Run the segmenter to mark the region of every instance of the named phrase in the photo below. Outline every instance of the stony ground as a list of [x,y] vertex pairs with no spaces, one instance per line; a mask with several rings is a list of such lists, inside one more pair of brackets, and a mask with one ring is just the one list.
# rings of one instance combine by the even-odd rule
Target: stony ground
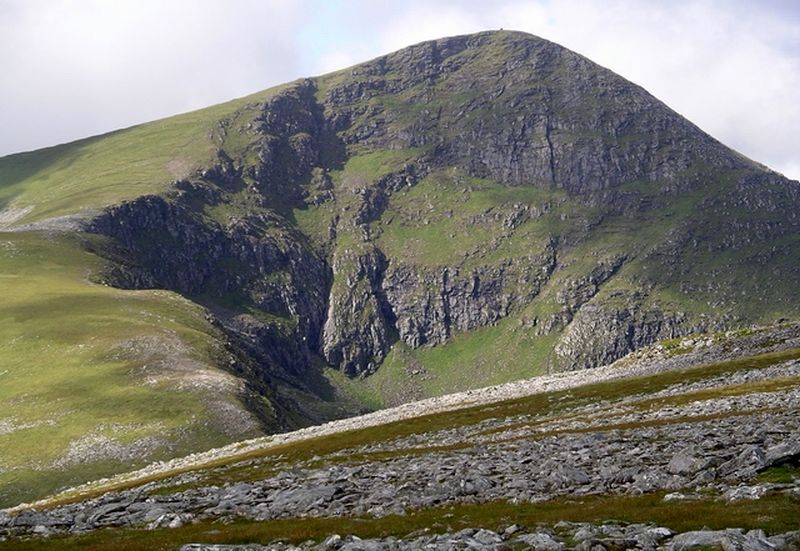
[[560,522],[553,527],[530,531],[514,524],[499,532],[483,529],[465,529],[454,533],[413,535],[403,538],[362,539],[355,536],[340,537],[337,533],[319,543],[311,542],[295,545],[277,543],[269,545],[215,545],[189,544],[181,547],[180,551],[297,551],[304,550],[329,551],[337,549],[343,551],[392,551],[474,549],[498,550],[521,549],[534,549],[540,551],[563,551],[569,548],[584,551],[602,551],[610,549],[640,549],[647,550],[666,549],[672,551],[701,548],[744,549],[752,551],[772,551],[776,549],[792,549],[800,546],[800,531],[770,536],[759,530],[744,531],[735,529],[694,531],[677,534],[668,528],[653,525],[637,524],[620,525],[611,523],[598,526],[585,523]]
[[[525,396],[523,383],[485,391],[485,395],[505,394],[512,401],[483,401],[481,391],[461,398],[473,405],[471,416],[451,414],[452,424],[442,423],[442,401],[416,407],[436,414],[429,418],[431,430],[399,431],[353,441],[344,439],[360,421],[343,421],[342,446],[321,447],[319,453],[295,454],[291,444],[307,442],[308,435],[336,440],[334,428],[308,430],[305,438],[284,436],[276,453],[252,454],[256,441],[241,448],[251,454],[215,467],[175,474],[131,488],[56,507],[23,508],[0,514],[0,537],[81,533],[104,527],[175,528],[196,522],[340,517],[381,518],[445,506],[506,502],[520,504],[606,495],[634,496],[656,493],[677,508],[694,501],[711,501],[723,508],[728,504],[782,495],[794,503],[800,501],[800,331],[799,325],[750,334],[686,340],[650,349],[607,369],[536,381]],[[797,533],[775,534],[738,530],[676,533],[662,526],[643,524],[596,525],[560,523],[552,526],[494,532],[484,528],[367,540],[347,536],[304,544],[300,548],[384,549],[521,548],[553,549],[640,548],[722,546],[726,549],[796,549]],[[229,548],[185,546],[184,550]],[[276,544],[263,549],[294,549]],[[383,412],[388,419],[406,414]],[[260,441],[267,451],[276,443]],[[764,477],[778,470],[782,477]]]

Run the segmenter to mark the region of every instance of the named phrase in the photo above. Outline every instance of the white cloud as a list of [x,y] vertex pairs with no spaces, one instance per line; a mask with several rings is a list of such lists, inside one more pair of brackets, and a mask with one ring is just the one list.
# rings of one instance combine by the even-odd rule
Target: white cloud
[[304,15],[301,2],[244,0],[217,2],[210,0],[133,0],[10,0],[0,6],[0,29],[4,53],[0,59],[3,81],[0,91],[0,109],[5,128],[0,138],[0,152],[39,147],[204,106],[248,93],[301,75],[296,59],[292,32]]
[[324,74],[354,65],[364,60],[357,57],[357,55],[350,51],[340,50],[335,50],[323,54],[315,63],[312,73],[316,75],[320,74]]
[[398,17],[389,18],[390,24],[380,35],[379,43],[383,52],[398,50],[406,46],[424,41],[453,35],[471,33],[486,29],[481,17],[473,12],[451,4],[430,2],[422,4],[410,3],[408,9]]

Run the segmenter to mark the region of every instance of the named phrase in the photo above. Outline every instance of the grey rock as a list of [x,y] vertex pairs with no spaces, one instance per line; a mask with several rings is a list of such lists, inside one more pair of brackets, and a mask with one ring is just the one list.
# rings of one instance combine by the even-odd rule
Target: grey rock
[[578,542],[582,542],[588,540],[592,540],[597,538],[599,533],[599,529],[597,527],[589,525],[583,525],[575,531],[572,535],[574,541]]
[[653,528],[648,528],[645,533],[646,534],[653,537],[658,541],[662,541],[673,536],[674,532],[668,528],[664,527],[655,527]]
[[699,471],[707,467],[709,462],[707,458],[698,455],[696,451],[693,452],[681,451],[674,455],[667,466],[667,471],[673,474],[684,475],[693,475]]
[[349,248],[336,253],[333,260],[333,278],[343,283],[333,285],[329,301],[328,314],[324,327],[323,342],[323,351],[326,359],[350,375],[354,375],[373,372],[388,351],[390,344],[390,310],[380,289],[387,261],[381,252],[371,244],[362,243],[363,250]]
[[544,533],[539,532],[531,534],[524,534],[516,538],[514,541],[528,546],[535,551],[562,551],[565,549],[565,545],[555,539],[551,535]]
[[575,547],[575,551],[608,551],[608,549],[603,541],[591,539],[587,539],[578,543]]
[[542,480],[544,486],[551,489],[555,489],[588,484],[591,482],[591,478],[583,471],[568,464],[559,464],[549,475]]
[[192,520],[192,515],[185,513],[182,514],[168,513],[163,515],[162,515],[152,522],[148,524],[146,528],[149,530],[153,530],[161,528],[179,528]]
[[[583,369],[599,365],[604,365],[624,356],[631,352],[660,340],[673,338],[689,330],[685,326],[685,318],[677,314],[666,314],[657,309],[647,309],[636,295],[626,296],[616,296],[617,301],[609,305],[591,302],[585,305],[577,312],[554,348],[554,369]],[[618,307],[619,302],[623,302],[626,306]]]
[[396,326],[401,339],[412,348],[445,342],[453,332],[467,331],[494,323],[506,316],[514,306],[529,303],[549,277],[555,265],[555,245],[549,242],[540,254],[507,261],[496,267],[486,266],[467,271],[454,267],[428,269],[400,264],[388,269],[382,284],[384,292],[396,320]]
[[783,551],[797,551],[800,547],[800,531],[795,531],[782,534],[778,534],[767,539],[777,549]]
[[283,509],[297,512],[309,510],[313,505],[320,505],[329,502],[338,491],[337,487],[331,486],[318,486],[314,487],[305,487],[283,490],[273,495],[272,503],[272,507],[279,510]]
[[667,528],[663,527],[644,527],[644,529],[631,535],[632,539],[636,542],[637,547],[644,549],[654,549],[658,547],[674,535],[674,532]]
[[730,529],[717,531],[698,531],[688,532],[676,535],[669,544],[668,548],[675,551],[712,547],[722,548],[726,551],[771,551],[775,549],[774,544],[769,541],[761,531],[752,531],[746,534],[741,530]]
[[754,445],[749,445],[734,458],[720,466],[718,470],[723,476],[731,476],[740,479],[750,477],[767,465],[766,455],[762,447]]
[[130,502],[113,502],[101,506],[92,512],[91,516],[88,517],[86,522],[91,525],[100,526],[106,524],[111,524],[119,517],[127,514]]
[[319,547],[320,551],[327,551],[331,550],[338,549],[342,546],[343,540],[341,536],[337,534],[333,534],[328,537],[321,543]]
[[386,544],[380,540],[363,540],[355,536],[348,536],[340,548],[343,551],[382,551],[386,549]]
[[666,502],[671,502],[691,500],[697,499],[698,496],[691,494],[688,495],[680,492],[673,492],[665,495],[662,499]]
[[47,525],[52,524],[52,521],[45,512],[40,512],[32,510],[25,510],[12,517],[10,525],[14,527],[33,527],[39,525]]
[[500,535],[492,531],[484,529],[480,529],[474,534],[471,537],[481,545],[484,546],[489,547],[498,545],[502,543],[503,539]]
[[791,462],[800,463],[800,441],[794,440],[787,440],[783,442],[767,449],[766,453],[765,462],[767,466],[778,465]]
[[49,526],[41,525],[35,525],[31,531],[32,534],[36,536],[45,537],[52,535],[54,532]]
[[179,551],[270,551],[276,549],[276,547],[249,544],[243,545],[208,544],[196,543],[192,543],[181,546]]
[[756,500],[760,499],[766,495],[768,491],[767,487],[762,485],[750,486],[743,485],[727,490],[723,495],[724,499],[730,502],[744,500]]
[[143,515],[141,520],[145,523],[149,523],[154,521],[159,518],[170,513],[169,509],[159,504],[152,504],[152,507],[148,507],[145,511]]

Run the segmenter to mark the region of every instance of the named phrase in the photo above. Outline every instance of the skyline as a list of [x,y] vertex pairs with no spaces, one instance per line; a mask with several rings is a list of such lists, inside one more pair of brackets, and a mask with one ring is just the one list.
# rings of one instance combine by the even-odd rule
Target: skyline
[[791,1],[762,1],[757,10],[740,1],[649,2],[632,0],[498,1],[487,11],[484,3],[468,0],[427,3],[415,0],[399,5],[380,6],[363,0],[336,3],[319,0],[238,0],[222,3],[210,0],[139,1],[79,0],[0,0],[0,29],[8,45],[0,54],[0,69],[6,77],[0,92],[0,116],[5,130],[0,137],[0,155],[46,147],[209,106],[298,78],[325,74],[424,40],[499,28],[528,32],[570,48],[641,86],[719,140],[743,154],[794,179],[800,179],[800,101],[800,7]]

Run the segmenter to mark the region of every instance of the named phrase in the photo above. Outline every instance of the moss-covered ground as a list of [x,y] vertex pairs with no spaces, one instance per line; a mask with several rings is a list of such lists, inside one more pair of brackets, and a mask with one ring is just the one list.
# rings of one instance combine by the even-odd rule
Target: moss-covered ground
[[[577,497],[562,497],[541,503],[514,503],[496,502],[454,505],[409,511],[404,515],[379,518],[305,518],[267,521],[202,522],[171,530],[101,530],[87,535],[0,544],[0,549],[101,549],[113,542],[120,549],[173,549],[188,542],[235,543],[301,542],[310,539],[320,540],[333,533],[354,534],[364,538],[404,535],[420,531],[441,532],[476,526],[500,530],[512,524],[534,527],[538,525],[552,526],[561,520],[600,523],[607,521],[655,523],[679,531],[736,527],[778,533],[800,528],[800,503],[785,494],[772,493],[759,500],[743,500],[731,503],[710,496],[706,499],[675,502],[664,501],[662,492],[642,495],[598,495]],[[648,403],[650,394],[677,384],[716,378],[743,370],[762,369],[800,356],[800,349],[781,352],[633,378],[594,384],[563,391],[548,392],[518,399],[416,418],[386,425],[318,438],[218,461],[203,468],[195,482],[171,486],[168,481],[156,493],[163,494],[184,490],[196,484],[221,484],[267,477],[301,463],[318,466],[334,462],[357,462],[380,461],[399,455],[442,451],[446,448],[413,448],[388,452],[353,454],[352,450],[367,444],[385,442],[406,436],[480,423],[489,419],[503,419],[520,416],[533,419],[564,417],[583,405],[627,399],[643,407],[668,405],[683,400],[709,399],[709,391],[679,394],[662,403]],[[761,482],[784,483],[800,477],[796,466],[787,465],[771,468],[760,475]],[[784,387],[754,381],[746,384],[718,387],[721,395],[770,391]],[[598,425],[596,431],[627,427]]]
[[351,534],[366,538],[449,532],[477,526],[500,531],[513,524],[534,527],[538,525],[552,526],[560,521],[601,523],[608,520],[620,522],[651,522],[678,531],[735,527],[764,530],[768,533],[780,533],[800,528],[800,503],[782,495],[769,496],[757,501],[744,500],[723,506],[713,500],[689,501],[678,506],[663,501],[661,493],[639,496],[594,496],[578,499],[562,499],[536,504],[513,504],[502,502],[444,507],[413,511],[401,516],[394,515],[382,518],[311,518],[276,520],[263,522],[239,521],[231,523],[203,522],[176,529],[143,530],[101,530],[87,535],[0,543],[0,550],[31,551],[45,549],[98,551],[113,548],[122,551],[148,551],[173,550],[186,543],[197,542],[224,544],[270,543],[278,540],[290,543],[301,543],[310,539],[320,541],[330,534]]

